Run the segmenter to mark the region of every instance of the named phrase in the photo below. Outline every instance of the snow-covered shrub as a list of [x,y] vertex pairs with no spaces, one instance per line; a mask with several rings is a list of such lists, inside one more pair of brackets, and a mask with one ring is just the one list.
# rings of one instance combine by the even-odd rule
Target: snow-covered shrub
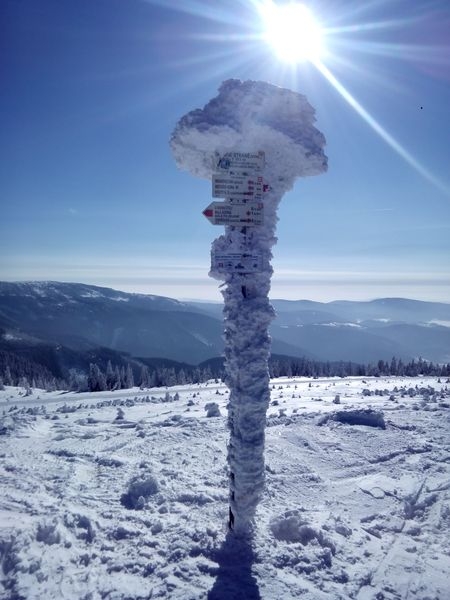
[[72,405],[70,406],[66,404],[65,403],[62,407],[58,407],[56,410],[57,412],[66,413],[73,413],[77,411],[78,409],[79,408],[75,405]]
[[162,531],[163,530],[163,526],[161,522],[160,521],[156,521],[151,527],[151,531],[152,535],[156,535]]
[[362,425],[386,429],[386,426],[383,413],[372,409],[365,409],[363,410],[340,411],[333,415],[333,419],[341,423],[352,425]]
[[208,403],[205,405],[205,409],[207,412],[206,416],[209,417],[217,417],[221,416],[221,413],[218,404],[214,402],[210,402],[212,403]]

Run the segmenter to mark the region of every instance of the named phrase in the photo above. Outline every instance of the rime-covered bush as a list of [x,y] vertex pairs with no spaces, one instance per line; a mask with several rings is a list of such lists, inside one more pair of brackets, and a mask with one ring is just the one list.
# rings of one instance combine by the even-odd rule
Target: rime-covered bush
[[205,409],[207,412],[206,416],[209,417],[217,417],[221,416],[221,413],[218,404],[214,402],[210,402],[212,403],[208,403],[205,405]]

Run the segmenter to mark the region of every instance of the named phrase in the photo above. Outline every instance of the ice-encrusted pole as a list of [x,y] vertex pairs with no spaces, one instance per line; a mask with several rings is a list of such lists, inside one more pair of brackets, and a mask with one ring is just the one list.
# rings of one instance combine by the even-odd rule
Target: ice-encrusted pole
[[228,413],[230,440],[228,448],[228,460],[230,472],[230,528],[238,534],[247,534],[250,530],[264,485],[264,434],[267,409],[270,397],[268,362],[270,351],[269,326],[274,314],[268,298],[272,272],[271,261],[271,248],[276,242],[277,207],[284,193],[292,187],[297,177],[320,174],[327,170],[327,160],[323,150],[325,138],[314,126],[314,110],[303,95],[260,81],[241,81],[232,79],[224,82],[219,89],[219,94],[202,109],[195,110],[182,117],[174,130],[170,143],[177,165],[197,176],[211,179],[217,165],[214,158],[231,152],[250,153],[261,151],[265,153],[264,180],[270,187],[264,197],[264,224],[254,227],[226,227],[225,233],[213,242],[212,255],[252,255],[260,257],[258,272],[223,272],[213,260],[210,276],[225,281],[224,304],[226,382],[230,390]]

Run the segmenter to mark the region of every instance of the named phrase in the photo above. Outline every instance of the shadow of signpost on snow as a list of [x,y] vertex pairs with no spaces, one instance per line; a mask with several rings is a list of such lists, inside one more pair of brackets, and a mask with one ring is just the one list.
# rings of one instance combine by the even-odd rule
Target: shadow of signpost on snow
[[218,569],[216,581],[207,596],[208,600],[261,600],[261,597],[256,579],[252,573],[252,566],[255,561],[255,556],[251,544],[251,539],[240,539],[229,533],[221,547],[211,556],[212,560],[218,563]]

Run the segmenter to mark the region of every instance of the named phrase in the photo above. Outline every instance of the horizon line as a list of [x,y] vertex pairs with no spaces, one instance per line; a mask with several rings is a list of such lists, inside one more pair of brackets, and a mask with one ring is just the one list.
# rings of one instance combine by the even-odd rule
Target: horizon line
[[[192,302],[206,304],[222,304],[224,300],[217,300],[206,298],[184,297],[176,297],[168,295],[142,292],[143,291],[131,291],[120,289],[103,284],[89,283],[85,283],[81,281],[72,281],[52,279],[1,279],[0,284],[4,283],[19,284],[55,284],[78,285],[89,287],[112,290],[119,293],[142,296],[149,296],[164,298],[181,302]],[[278,297],[271,297],[269,301],[298,302],[307,302],[321,304],[330,304],[340,302],[348,302],[367,303],[386,300],[404,300],[418,302],[450,305],[450,302],[446,302],[441,300],[425,300],[407,296],[385,295],[371,297],[367,299],[358,299],[338,298],[331,300],[312,300],[306,297],[293,299]]]

